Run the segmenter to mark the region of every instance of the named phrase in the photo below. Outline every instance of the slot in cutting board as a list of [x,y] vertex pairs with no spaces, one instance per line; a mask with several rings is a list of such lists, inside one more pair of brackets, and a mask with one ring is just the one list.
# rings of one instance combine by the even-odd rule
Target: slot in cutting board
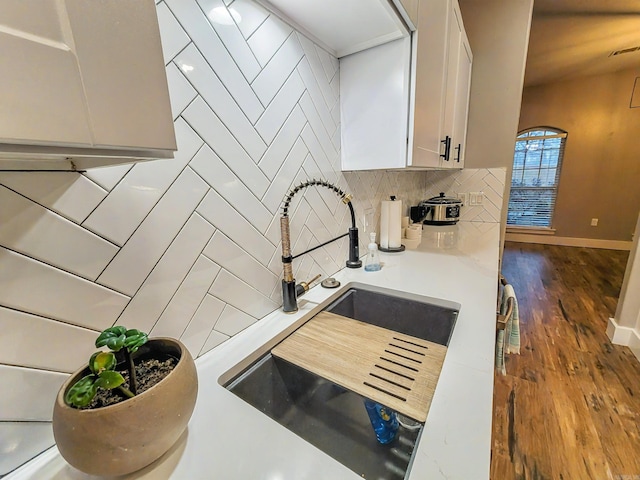
[[425,421],[444,359],[447,348],[438,344],[327,312],[321,312],[272,349],[272,355],[290,362],[313,373],[395,410],[400,413],[421,422]]

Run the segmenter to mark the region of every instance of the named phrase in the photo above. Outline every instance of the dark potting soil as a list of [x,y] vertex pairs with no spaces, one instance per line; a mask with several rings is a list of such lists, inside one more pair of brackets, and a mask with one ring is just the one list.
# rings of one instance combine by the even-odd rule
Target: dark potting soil
[[[137,360],[135,367],[138,386],[138,395],[152,387],[163,379],[174,369],[178,362],[175,358],[169,356],[166,360],[150,359]],[[127,397],[117,388],[109,390],[99,389],[93,400],[85,409],[94,409],[115,404],[127,399]],[[128,370],[119,370],[125,380],[124,386],[130,390]]]

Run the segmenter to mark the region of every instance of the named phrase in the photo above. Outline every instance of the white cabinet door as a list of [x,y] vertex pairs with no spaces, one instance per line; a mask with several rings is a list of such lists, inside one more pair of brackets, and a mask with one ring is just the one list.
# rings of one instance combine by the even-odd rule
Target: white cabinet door
[[461,13],[457,1],[453,0],[449,11],[448,32],[448,40],[445,105],[441,134],[444,141],[444,148],[440,167],[445,168],[462,168],[463,164],[464,146],[466,134],[472,56],[462,21]]
[[464,161],[466,150],[466,139],[468,119],[472,66],[472,53],[464,32],[461,39],[457,73],[455,110],[454,119],[452,156],[451,166],[454,168],[460,168],[464,167]]
[[340,80],[341,146],[342,170],[363,170],[393,168],[402,168],[406,167],[408,114],[409,102],[410,40],[408,37],[344,57],[340,61]]
[[29,7],[23,0],[3,0],[0,4],[0,49],[2,56],[0,83],[0,143],[31,143],[42,144],[57,142],[87,146],[91,144],[91,135],[80,74],[74,53],[69,46],[69,34],[64,34],[59,21],[59,12],[55,2],[38,2],[37,8]]
[[416,49],[414,65],[414,78],[412,84],[414,101],[413,110],[413,148],[408,164],[412,166],[437,168],[441,166],[441,154],[444,150],[442,130],[445,109],[448,33],[449,0],[422,0],[419,5],[419,13],[418,30],[413,34],[417,37],[414,43]]
[[[414,139],[412,165],[441,168],[462,168],[464,158],[472,57],[457,0],[422,0],[420,4],[420,15],[418,34],[418,47],[416,59]],[[421,39],[419,34],[426,31],[427,35]]]
[[94,134],[94,145],[98,147],[172,150],[176,149],[163,57],[160,45],[155,3],[151,1],[112,0],[104,2],[81,0],[66,0],[68,17],[72,32]]
[[457,89],[457,78],[461,40],[461,24],[456,11],[451,3],[448,14],[447,43],[447,60],[445,76],[445,103],[440,134],[443,142],[443,150],[441,156],[441,162],[440,166],[443,168],[452,168],[452,162],[453,156],[452,152],[454,137],[455,109]]
[[[349,170],[395,168],[462,168],[464,161],[466,131],[472,58],[457,0],[422,0],[419,5],[418,29],[412,35],[411,41],[404,39],[358,53],[341,59],[341,93],[342,169]],[[410,76],[410,83],[407,91],[407,80]]]
[[65,0],[41,2],[25,2],[21,0],[1,0],[0,9],[0,50],[3,54],[0,79],[0,169],[56,169],[83,168],[155,158],[171,158],[176,147],[175,137],[154,0],[111,0],[107,1],[83,0]]

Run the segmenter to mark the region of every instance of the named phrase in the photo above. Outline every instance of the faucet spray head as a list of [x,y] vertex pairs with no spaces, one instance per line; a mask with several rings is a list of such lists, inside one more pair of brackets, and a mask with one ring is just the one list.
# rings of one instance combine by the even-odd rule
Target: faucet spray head
[[[348,232],[349,238],[349,258],[346,263],[347,268],[358,268],[362,266],[362,262],[359,258],[359,253],[358,230],[356,226],[355,215],[353,206],[351,202],[352,196],[346,193],[336,186],[325,180],[320,180],[312,179],[301,183],[293,188],[284,198],[281,220],[282,251],[283,273],[282,287],[283,297],[283,310],[286,312],[294,312],[298,310],[297,305],[297,299],[298,293],[293,274],[292,265],[293,258],[291,251],[288,210],[291,202],[294,195],[299,191],[310,186],[322,186],[334,191],[349,208],[350,210],[352,225]],[[304,282],[301,285],[300,294],[305,292],[309,285]],[[329,241],[338,240],[341,236]]]

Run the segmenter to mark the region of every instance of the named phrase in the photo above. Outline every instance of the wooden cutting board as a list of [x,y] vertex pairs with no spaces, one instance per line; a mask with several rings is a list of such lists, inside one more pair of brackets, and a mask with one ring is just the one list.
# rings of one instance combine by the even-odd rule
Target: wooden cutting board
[[384,405],[420,422],[425,421],[447,349],[441,345],[327,312],[321,312],[302,326],[273,349],[272,354],[357,393]]

